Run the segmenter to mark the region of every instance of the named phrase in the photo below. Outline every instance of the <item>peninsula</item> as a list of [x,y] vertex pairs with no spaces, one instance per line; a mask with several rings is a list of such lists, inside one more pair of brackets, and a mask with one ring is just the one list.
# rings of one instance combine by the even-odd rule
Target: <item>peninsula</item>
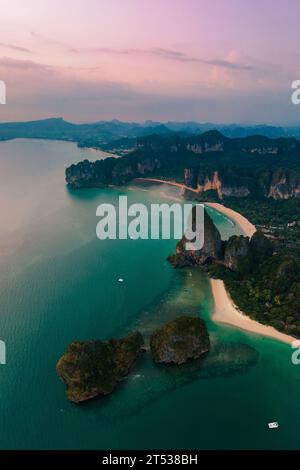
[[[272,327],[260,323],[252,319],[240,310],[235,304],[227,291],[223,280],[214,279],[210,279],[214,302],[213,321],[221,323],[225,323],[244,330],[264,336],[271,337],[283,342],[290,344],[294,342],[296,338],[281,332]],[[237,212],[218,203],[206,203],[210,206],[229,217],[237,224],[241,227],[245,235],[251,238],[256,231],[256,227],[252,224],[243,216]]]
[[[195,265],[208,272],[211,277],[211,286],[214,299],[214,306],[213,317],[214,321],[229,324],[238,328],[265,336],[269,336],[290,344],[297,339],[287,332],[292,332],[299,337],[299,330],[292,323],[290,318],[280,322],[273,319],[267,313],[265,318],[261,317],[262,322],[257,322],[252,310],[246,310],[247,315],[238,307],[231,297],[230,290],[238,298],[240,286],[250,281],[243,281],[244,274],[254,277],[259,277],[261,265],[265,269],[271,261],[270,272],[264,271],[265,276],[275,274],[271,270],[274,266],[273,260],[279,256],[275,252],[271,241],[260,232],[256,230],[255,226],[248,221],[240,214],[219,204],[208,204],[212,207],[230,217],[235,223],[240,225],[246,236],[231,236],[228,241],[222,241],[219,233],[208,213],[205,210],[204,229],[204,245],[202,249],[194,252],[185,251],[184,237],[177,245],[176,254],[168,258],[175,267]],[[281,311],[285,311],[286,305],[289,301],[292,309],[293,289],[288,289],[280,298],[272,297],[268,291],[269,303],[264,305],[264,309],[272,311],[273,306],[282,304]],[[287,260],[280,259],[279,272],[283,276]],[[256,302],[259,307],[262,302],[259,297]],[[274,326],[270,326],[272,319]],[[269,321],[269,325],[263,324]]]

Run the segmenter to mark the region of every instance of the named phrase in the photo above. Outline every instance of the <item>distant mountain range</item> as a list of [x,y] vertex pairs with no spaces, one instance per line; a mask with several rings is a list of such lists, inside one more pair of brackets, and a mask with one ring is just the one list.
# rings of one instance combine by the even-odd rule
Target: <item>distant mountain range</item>
[[138,138],[152,134],[163,135],[174,133],[189,135],[201,134],[214,129],[219,130],[225,137],[237,138],[255,135],[260,135],[272,138],[287,137],[294,137],[300,140],[300,127],[280,127],[265,125],[249,125],[200,123],[192,121],[188,122],[170,122],[164,123],[149,121],[143,123],[127,122],[122,122],[117,120],[80,124],[70,123],[61,118],[52,118],[49,119],[25,122],[0,123],[0,140],[7,140],[15,138],[31,138],[54,139],[72,141],[76,142],[81,147],[89,147],[128,150],[135,144]]

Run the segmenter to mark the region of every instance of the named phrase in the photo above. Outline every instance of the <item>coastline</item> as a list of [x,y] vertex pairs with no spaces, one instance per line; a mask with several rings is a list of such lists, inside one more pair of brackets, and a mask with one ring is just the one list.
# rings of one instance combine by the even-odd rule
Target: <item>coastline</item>
[[211,207],[225,215],[232,220],[238,225],[240,226],[245,235],[251,238],[256,231],[256,227],[245,217],[241,214],[237,212],[232,209],[226,207],[219,203],[208,202],[204,205]]
[[224,282],[222,280],[210,279],[214,302],[214,309],[212,317],[212,320],[218,323],[224,323],[246,331],[248,331],[262,336],[274,338],[280,341],[290,344],[297,340],[296,338],[280,332],[274,328],[260,323],[252,319],[248,316],[240,311],[234,303],[226,290]]
[[[254,320],[239,310],[232,300],[226,289],[223,280],[210,279],[211,287],[214,300],[214,308],[212,316],[212,320],[218,323],[224,323],[246,331],[248,331],[263,336],[273,338],[285,343],[290,344],[297,340],[297,339],[289,335],[282,333],[274,328],[260,323]],[[241,227],[246,236],[251,237],[256,231],[256,227],[248,221],[245,217],[233,210],[225,207],[218,203],[206,203],[206,204],[232,219],[237,224]]]

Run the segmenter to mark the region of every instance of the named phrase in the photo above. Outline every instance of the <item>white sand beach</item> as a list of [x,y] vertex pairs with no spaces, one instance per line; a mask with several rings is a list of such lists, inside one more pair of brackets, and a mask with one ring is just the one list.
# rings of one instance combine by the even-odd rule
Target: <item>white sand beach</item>
[[209,202],[204,205],[209,206],[215,209],[223,214],[227,216],[237,224],[240,226],[246,236],[252,237],[252,236],[256,231],[256,227],[247,219],[244,216],[237,212],[232,209],[226,207],[219,203],[215,203]]
[[[225,323],[247,331],[249,331],[261,335],[274,338],[283,342],[290,344],[297,340],[296,338],[278,331],[274,328],[257,322],[241,312],[231,299],[222,280],[217,280],[211,279],[211,286],[215,305],[212,319],[216,322]],[[254,234],[256,230],[255,226],[248,221],[245,217],[231,209],[225,207],[218,203],[205,203],[229,217],[240,226],[245,234],[250,237]]]
[[249,317],[241,312],[235,305],[227,292],[223,281],[219,280],[211,279],[211,286],[215,304],[214,308],[213,317],[212,317],[215,322],[228,324],[244,330],[252,332],[261,335],[271,337],[289,344],[297,340],[295,338],[278,331],[273,327],[261,324],[253,320]]

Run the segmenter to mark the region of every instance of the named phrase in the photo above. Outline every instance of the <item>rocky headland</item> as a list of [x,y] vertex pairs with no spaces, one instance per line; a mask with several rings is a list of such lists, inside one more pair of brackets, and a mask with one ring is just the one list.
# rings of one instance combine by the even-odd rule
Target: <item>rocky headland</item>
[[[254,231],[250,224],[248,233],[249,237],[235,235],[220,243],[220,236],[210,217],[206,213],[204,227],[204,246],[199,250],[185,250],[185,237],[177,244],[176,253],[167,258],[175,267],[196,266],[209,273],[212,280],[213,294],[218,313],[215,317],[218,321],[230,323],[246,330],[253,331],[280,339],[290,343],[300,336],[299,302],[300,298],[300,259],[297,250],[292,250],[280,245],[277,240],[268,237],[258,230]],[[250,322],[247,315],[254,321]]]
[[228,240],[223,241],[219,232],[208,213],[204,208],[204,240],[203,247],[198,250],[186,250],[186,239],[184,235],[177,245],[175,254],[169,256],[168,260],[172,263],[174,267],[197,266],[201,267],[204,271],[209,271],[212,265],[227,268],[232,271],[237,271],[242,268],[245,270],[247,266],[251,267],[255,263],[261,262],[266,256],[270,256],[273,251],[273,246],[271,242],[262,232],[256,231],[251,238],[243,236],[231,236]]
[[188,188],[196,189],[199,194],[209,191],[213,191],[217,199],[255,197],[274,199],[284,199],[300,197],[300,143],[295,139],[271,139],[260,136],[255,136],[236,139],[227,138],[218,131],[209,131],[199,135],[186,136],[175,133],[164,135],[154,134],[138,139],[133,149],[126,155],[119,159],[109,158],[100,161],[92,162],[86,160],[72,165],[66,169],[66,182],[70,188],[75,189],[126,184],[135,178],[152,176],[170,179],[185,184]]

